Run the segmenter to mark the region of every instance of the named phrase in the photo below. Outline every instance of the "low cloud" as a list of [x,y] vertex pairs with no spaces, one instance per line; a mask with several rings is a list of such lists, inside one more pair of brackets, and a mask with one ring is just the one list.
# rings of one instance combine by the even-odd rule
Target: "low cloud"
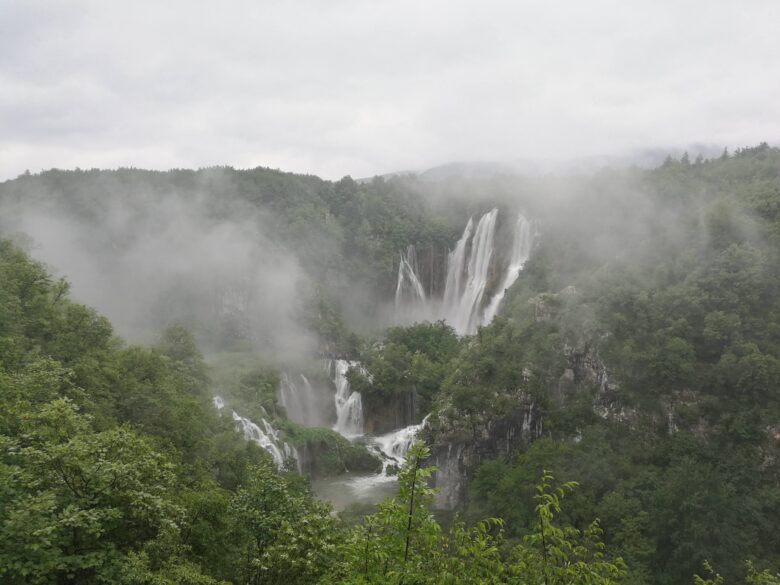
[[[72,285],[72,297],[105,313],[123,336],[135,341],[150,341],[169,323],[180,322],[193,329],[208,350],[237,343],[287,356],[301,355],[314,349],[314,343],[300,321],[307,280],[294,255],[274,243],[263,216],[253,211],[195,190],[186,194],[144,192],[144,184],[133,187],[105,184],[107,191],[102,197],[91,195],[83,206],[77,197],[69,197],[66,203],[54,192],[26,193],[22,201],[4,203],[0,232],[26,234],[34,258],[44,261],[56,275],[65,276]],[[83,183],[95,188],[95,181]]]
[[0,85],[0,174],[8,179],[27,169],[131,166],[161,168],[231,164],[238,167],[271,166],[333,178],[346,174],[358,176],[433,165],[450,160],[559,159],[615,153],[646,147],[681,147],[693,142],[737,146],[780,139],[780,37],[776,33],[780,5],[772,0],[742,4],[685,0],[672,6],[650,1],[629,4],[612,0],[547,4],[536,2],[400,2],[384,5],[343,0],[333,2],[263,3],[119,2],[5,2],[0,9]]

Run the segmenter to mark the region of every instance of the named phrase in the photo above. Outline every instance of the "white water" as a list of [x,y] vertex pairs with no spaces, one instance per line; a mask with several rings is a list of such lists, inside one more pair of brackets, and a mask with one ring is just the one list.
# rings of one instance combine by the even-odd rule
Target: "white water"
[[[300,460],[296,449],[291,445],[280,438],[277,430],[265,418],[261,418],[262,428],[251,420],[232,411],[232,417],[237,427],[243,434],[245,439],[256,443],[270,454],[277,468],[283,469],[286,461],[294,459],[300,472]],[[213,404],[221,413],[225,406],[224,400],[219,396],[214,396]]]
[[313,483],[314,492],[331,502],[338,511],[352,504],[375,504],[395,493],[397,477],[393,474],[388,473],[390,466],[399,467],[405,463],[406,454],[420,431],[427,423],[427,417],[419,424],[409,426],[378,437],[364,437],[365,444],[368,449],[383,461],[382,471],[377,474],[347,474],[343,476],[318,480]]
[[395,295],[395,304],[396,310],[411,305],[424,304],[426,300],[426,296],[424,288],[418,277],[418,264],[415,246],[411,245],[407,249],[406,254],[402,254],[399,266],[397,284]]
[[[494,252],[494,240],[495,228],[498,210],[494,209],[482,216],[471,240],[471,249],[467,257],[464,253],[461,258],[452,258],[453,262],[448,267],[448,282],[450,270],[465,277],[461,291],[456,289],[449,296],[445,288],[445,297],[451,297],[456,300],[449,306],[444,306],[444,319],[460,334],[470,334],[476,331],[477,326],[481,323],[480,316],[483,298],[488,279],[490,265]],[[458,277],[453,276],[453,282],[458,282]],[[461,260],[460,266],[456,260]]]
[[507,290],[515,283],[531,253],[533,242],[533,230],[531,222],[522,214],[518,214],[514,234],[514,239],[512,252],[509,265],[504,278],[483,315],[483,324],[489,324],[497,314]]
[[399,466],[405,463],[406,454],[413,443],[417,435],[425,426],[430,415],[427,415],[421,423],[403,428],[381,436],[373,438],[373,442],[378,448],[382,455]]
[[278,392],[278,400],[280,405],[284,407],[288,418],[297,423],[310,427],[327,426],[328,422],[323,396],[316,390],[305,375],[301,374],[294,376],[284,372],[281,377]]
[[253,441],[270,453],[277,467],[282,469],[288,459],[294,459],[299,465],[299,457],[296,449],[279,438],[277,430],[264,418],[261,419],[263,428],[258,425],[246,417],[242,417],[233,410],[232,415],[233,419],[241,430],[246,440]]
[[443,311],[445,315],[454,312],[459,303],[459,300],[462,294],[462,286],[463,268],[466,256],[466,248],[471,239],[473,228],[473,216],[468,221],[463,233],[453,250],[449,253],[448,258],[447,274],[443,299]]
[[357,364],[344,360],[334,360],[330,366],[333,370],[333,381],[336,387],[335,402],[337,417],[337,421],[333,429],[349,439],[363,434],[363,420],[362,399],[359,392],[351,392],[350,386],[346,376],[349,368]]
[[513,246],[505,273],[492,298],[486,299],[485,294],[491,275],[491,269],[495,270],[495,238],[498,210],[495,208],[483,215],[474,226],[474,217],[469,219],[463,232],[455,247],[448,255],[444,293],[439,305],[426,297],[418,276],[416,255],[412,246],[400,261],[395,299],[396,320],[406,322],[442,318],[461,335],[473,334],[479,326],[489,324],[498,312],[507,290],[516,282],[531,251],[534,237],[532,223],[519,213],[514,227]]

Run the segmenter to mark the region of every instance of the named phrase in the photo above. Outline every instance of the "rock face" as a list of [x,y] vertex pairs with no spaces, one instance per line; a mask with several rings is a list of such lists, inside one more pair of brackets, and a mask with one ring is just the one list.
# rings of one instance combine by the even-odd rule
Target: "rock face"
[[465,479],[469,462],[464,454],[466,447],[462,444],[454,445],[450,443],[446,448],[438,451],[434,460],[437,469],[435,483],[437,490],[435,497],[435,506],[439,509],[453,509],[457,507],[464,501],[466,489]]
[[367,394],[364,398],[364,432],[373,435],[380,435],[420,422],[415,418],[419,415],[415,406],[414,393],[406,394],[388,397],[378,397]]
[[[437,490],[435,505],[441,509],[452,509],[461,506],[467,498],[467,479],[469,471],[482,461],[512,454],[526,449],[544,433],[544,415],[538,404],[519,390],[513,398],[516,407],[505,415],[489,419],[481,418],[467,421],[456,413],[440,413],[432,423],[426,438],[433,446],[432,462],[437,468],[435,483]],[[602,416],[620,418],[629,417],[631,413],[621,406],[617,396],[618,386],[610,381],[606,367],[595,352],[588,348],[582,349],[566,348],[566,367],[557,382],[549,390],[552,399],[563,403],[576,392],[585,391],[594,393],[593,410]]]
[[521,395],[518,398],[519,407],[507,415],[489,420],[473,421],[471,429],[465,428],[462,421],[448,420],[446,416],[440,416],[432,426],[433,445],[433,462],[436,466],[435,485],[437,489],[435,504],[438,509],[453,509],[464,503],[466,496],[468,471],[481,461],[507,455],[526,448],[543,433],[543,421],[541,412],[533,402]]

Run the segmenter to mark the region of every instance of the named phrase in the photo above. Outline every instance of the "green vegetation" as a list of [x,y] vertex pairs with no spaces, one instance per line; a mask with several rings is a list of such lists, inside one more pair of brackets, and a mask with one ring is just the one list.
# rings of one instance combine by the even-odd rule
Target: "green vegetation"
[[[632,583],[683,584],[709,560],[730,582],[745,578],[744,558],[772,568],[780,567],[780,541],[773,526],[780,525],[780,485],[778,481],[780,404],[778,327],[780,312],[780,231],[780,151],[762,145],[719,160],[691,163],[670,161],[654,171],[602,174],[591,179],[592,196],[571,200],[569,213],[547,218],[543,239],[511,294],[504,315],[465,344],[441,387],[432,437],[440,446],[452,441],[476,445],[480,456],[471,458],[468,498],[463,501],[468,518],[499,516],[508,521],[508,534],[519,538],[534,526],[534,515],[523,496],[543,467],[583,485],[567,517],[578,527],[588,518],[600,517],[608,548],[626,559]],[[522,432],[521,413],[530,412],[532,427]],[[509,427],[517,430],[514,442],[498,435]]]
[[324,428],[306,427],[288,422],[285,426],[290,441],[298,450],[305,464],[305,472],[314,477],[324,477],[336,475],[346,472],[363,472],[376,473],[381,470],[381,461],[366,450],[365,445],[351,442],[333,430]]
[[[242,439],[229,417],[219,415],[210,400],[217,392],[249,418],[267,417],[302,455],[306,472],[316,476],[377,469],[379,462],[363,448],[326,429],[305,428],[288,421],[276,402],[280,364],[250,352],[251,341],[241,338],[206,364],[186,323],[168,326],[151,347],[127,346],[99,313],[69,300],[68,287],[7,241],[0,242],[0,580],[9,583],[245,584],[503,583],[672,585],[777,584],[780,552],[780,151],[764,145],[710,161],[670,160],[655,170],[606,171],[577,179],[469,181],[481,200],[441,205],[446,186],[408,178],[357,183],[348,178],[334,183],[267,170],[48,172],[2,185],[2,198],[22,200],[33,185],[69,214],[102,218],[97,193],[108,192],[138,208],[164,193],[204,192],[218,184],[232,205],[249,205],[272,214],[273,237],[297,254],[314,281],[305,315],[295,316],[318,333],[321,353],[359,358],[366,370],[351,369],[349,382],[362,393],[367,425],[376,433],[430,417],[428,427],[399,472],[398,493],[361,519],[333,515],[329,506],[313,498],[306,475],[277,470],[266,451]],[[351,321],[349,287],[390,295],[399,251],[409,244],[440,251],[456,238],[466,210],[475,211],[487,201],[510,202],[510,191],[541,221],[543,235],[494,323],[460,340],[444,322],[390,328],[375,342]],[[433,514],[435,460],[449,479],[455,515]]]
[[[546,476],[538,494],[540,527],[547,541],[530,538],[504,565],[499,536],[491,533],[492,522],[468,530],[459,523],[445,536],[428,509],[432,493],[425,482],[434,469],[420,465],[429,453],[418,443],[400,474],[398,494],[361,525],[348,529],[331,516],[329,507],[312,499],[303,476],[277,471],[266,454],[227,429],[203,396],[208,383],[201,357],[187,332],[178,326],[166,331],[155,350],[124,348],[103,319],[66,298],[64,284],[51,281],[44,271],[8,243],[0,244],[2,332],[0,460],[0,573],[5,583],[46,583],[211,584],[221,582],[248,583],[366,583],[415,582],[440,583],[513,582],[500,576],[545,574],[554,582],[590,582],[588,574],[609,583],[623,571],[602,559],[598,539],[586,534],[586,548],[576,544],[577,531],[555,527],[551,521],[560,508]],[[66,339],[84,340],[78,351],[61,352]],[[298,429],[300,440],[313,442],[318,431]],[[572,568],[566,560],[576,558],[579,564]],[[119,379],[121,394],[113,393]],[[322,432],[318,440],[331,440]]]
[[425,324],[388,330],[384,340],[363,351],[362,360],[372,378],[352,371],[351,378],[370,403],[391,404],[394,397],[418,394],[427,402],[414,416],[434,412],[427,435],[437,455],[444,456],[462,446],[465,488],[457,502],[470,522],[486,517],[504,518],[508,538],[521,539],[536,525],[530,488],[543,469],[582,484],[564,517],[583,530],[589,518],[600,517],[608,549],[625,559],[630,583],[684,584],[710,560],[729,582],[746,579],[745,558],[763,567],[780,568],[780,541],[773,527],[780,524],[780,406],[778,324],[780,320],[780,151],[764,145],[715,160],[692,163],[671,161],[654,171],[606,171],[572,185],[539,185],[572,193],[536,208],[544,224],[543,237],[507,299],[502,318],[442,352],[441,338],[431,334],[445,325]]
[[426,483],[434,469],[421,465],[430,452],[419,442],[410,449],[408,463],[400,470],[398,495],[382,504],[377,512],[365,518],[363,525],[353,528],[349,534],[344,559],[336,568],[334,582],[359,584],[422,583],[454,585],[477,584],[545,583],[557,585],[598,583],[605,585],[620,582],[625,572],[621,558],[609,559],[605,554],[597,522],[593,523],[583,532],[554,520],[561,511],[561,503],[567,491],[574,489],[575,484],[554,485],[552,476],[544,474],[535,494],[537,526],[521,542],[511,545],[504,540],[501,520],[489,519],[469,528],[457,519],[446,532],[429,511],[434,493]]
[[[169,230],[169,223],[193,224],[192,238],[200,237],[205,226],[235,225],[242,238],[261,238],[272,251],[291,253],[306,275],[299,290],[305,314],[293,316],[317,333],[320,349],[333,355],[354,352],[359,342],[352,330],[376,327],[374,299],[387,297],[394,287],[399,252],[414,243],[440,256],[460,229],[460,218],[441,219],[431,212],[431,205],[400,181],[356,182],[348,176],[336,182],[264,168],[241,171],[226,167],[197,170],[146,171],[137,169],[60,171],[52,170],[0,183],[0,229],[15,236],[26,212],[32,217],[54,217],[63,231],[87,234],[77,250],[99,264],[116,262],[116,246],[149,254],[165,254],[169,251],[144,248],[143,235]],[[214,301],[201,290],[186,290],[176,279],[185,276],[174,271],[161,280],[171,282],[148,309],[155,321],[167,324],[173,315],[213,351],[245,343],[247,334],[244,321],[208,315]],[[219,228],[220,236],[234,231]],[[128,291],[112,291],[123,297]]]
[[361,362],[365,369],[353,368],[347,374],[353,391],[361,392],[366,411],[370,413],[383,413],[388,420],[378,420],[374,426],[377,432],[387,431],[417,422],[433,408],[433,399],[447,373],[451,360],[457,355],[459,340],[451,327],[440,321],[436,323],[421,323],[406,327],[394,327],[387,330],[383,341],[364,348],[360,353]]

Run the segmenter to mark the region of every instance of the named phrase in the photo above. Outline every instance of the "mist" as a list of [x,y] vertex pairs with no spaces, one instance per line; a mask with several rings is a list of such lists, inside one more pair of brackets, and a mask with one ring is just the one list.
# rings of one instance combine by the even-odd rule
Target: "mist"
[[[44,262],[54,275],[68,280],[75,300],[93,307],[109,318],[121,335],[134,342],[151,342],[164,327],[177,322],[191,328],[206,350],[238,344],[280,355],[301,355],[314,350],[314,341],[300,321],[308,281],[295,255],[274,241],[261,212],[196,188],[185,193],[151,193],[148,184],[131,185],[107,182],[100,197],[82,207],[53,192],[25,190],[23,197],[0,204],[0,230],[25,246],[35,259]],[[222,182],[223,192],[228,190],[227,180]]]

